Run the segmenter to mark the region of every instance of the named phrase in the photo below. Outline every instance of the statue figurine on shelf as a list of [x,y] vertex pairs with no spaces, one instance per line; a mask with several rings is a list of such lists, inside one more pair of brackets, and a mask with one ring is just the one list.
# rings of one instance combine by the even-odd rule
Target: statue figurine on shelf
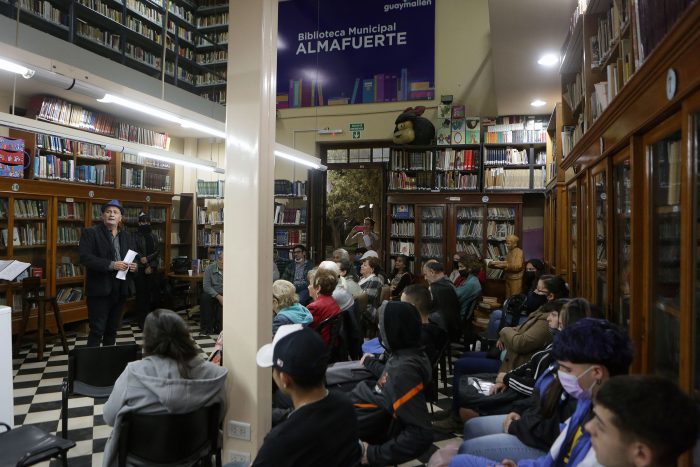
[[505,242],[508,252],[505,260],[495,260],[488,263],[489,268],[505,270],[505,276],[506,298],[522,292],[523,262],[523,253],[522,249],[518,247],[519,238],[515,235],[507,235]]
[[395,121],[395,127],[392,140],[394,144],[407,145],[427,145],[432,144],[435,137],[435,128],[431,121],[421,115],[426,111],[425,106],[418,106],[414,108],[412,107],[407,108],[399,115]]

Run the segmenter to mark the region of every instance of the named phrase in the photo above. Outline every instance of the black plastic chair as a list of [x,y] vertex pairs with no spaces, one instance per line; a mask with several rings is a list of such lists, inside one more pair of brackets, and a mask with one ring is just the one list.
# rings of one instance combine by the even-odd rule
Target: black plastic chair
[[62,396],[61,419],[62,427],[61,436],[67,439],[68,425],[68,398],[74,394],[96,398],[105,398],[109,396],[117,379],[124,370],[129,362],[141,359],[141,351],[140,346],[133,344],[101,347],[84,347],[70,350],[68,360],[68,375],[62,382]]
[[211,456],[216,455],[216,466],[221,467],[221,448],[219,444],[219,432],[220,404],[214,404],[186,414],[145,414],[137,412],[128,412],[123,416],[119,430],[118,453],[118,466],[123,467],[127,465],[127,460],[137,461],[141,465],[161,465],[193,463],[201,459],[201,466],[211,466]]
[[495,345],[499,338],[499,334],[500,330],[509,325],[517,326],[519,320],[522,315],[523,307],[527,297],[523,294],[516,294],[506,299],[503,304],[502,309],[502,314],[496,334],[489,334],[487,330],[480,333],[479,332],[478,339],[481,343],[481,351],[487,351]]
[[[430,409],[431,413],[434,413],[434,405],[436,405],[439,397],[439,381],[442,379],[444,386],[446,382],[445,365],[444,367],[445,356],[451,347],[446,335],[446,343],[438,352],[435,357],[434,361],[431,361],[431,384],[429,388],[426,388],[425,393],[426,400],[430,405]],[[443,374],[441,378],[440,371],[441,365]]]
[[75,442],[54,436],[35,426],[29,425],[11,429],[7,424],[0,422],[7,431],[0,433],[0,467],[13,466],[20,467],[33,465],[52,458],[60,458],[63,466],[67,467],[67,451],[75,446]]
[[343,321],[343,313],[341,312],[321,322],[315,329],[318,333],[322,335],[322,331],[327,328],[329,329],[329,338],[327,344],[327,348],[330,355],[330,359],[329,363],[333,363],[344,358],[340,354],[340,332]]

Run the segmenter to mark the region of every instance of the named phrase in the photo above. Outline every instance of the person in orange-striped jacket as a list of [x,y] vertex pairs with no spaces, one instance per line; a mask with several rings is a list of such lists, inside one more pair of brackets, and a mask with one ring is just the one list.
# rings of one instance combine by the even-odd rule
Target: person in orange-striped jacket
[[[426,402],[426,390],[430,390],[431,374],[431,365],[421,345],[421,319],[419,313],[413,305],[403,302],[387,302],[379,311],[379,322],[380,340],[389,356],[378,382],[361,381],[352,391],[351,398],[355,408],[363,454],[362,465],[390,465],[402,463],[420,456],[432,445],[433,435]],[[373,357],[365,356],[362,363],[369,369],[373,366]]]

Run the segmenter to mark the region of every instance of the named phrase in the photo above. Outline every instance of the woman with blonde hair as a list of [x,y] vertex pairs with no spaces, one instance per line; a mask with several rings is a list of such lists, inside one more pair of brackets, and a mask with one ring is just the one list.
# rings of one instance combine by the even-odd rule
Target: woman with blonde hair
[[306,327],[313,321],[313,317],[307,308],[299,303],[299,297],[296,292],[294,284],[286,280],[277,280],[272,284],[273,302],[273,311],[275,315],[273,319],[272,329],[273,337],[277,330],[280,326],[288,324],[301,324]]

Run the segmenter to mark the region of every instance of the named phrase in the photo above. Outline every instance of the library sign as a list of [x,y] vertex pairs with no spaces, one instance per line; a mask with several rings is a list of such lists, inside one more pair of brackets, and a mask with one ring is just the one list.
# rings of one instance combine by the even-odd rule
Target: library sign
[[288,108],[433,99],[435,94],[434,85],[435,47],[435,0],[288,0],[279,2],[277,70],[277,108]]

